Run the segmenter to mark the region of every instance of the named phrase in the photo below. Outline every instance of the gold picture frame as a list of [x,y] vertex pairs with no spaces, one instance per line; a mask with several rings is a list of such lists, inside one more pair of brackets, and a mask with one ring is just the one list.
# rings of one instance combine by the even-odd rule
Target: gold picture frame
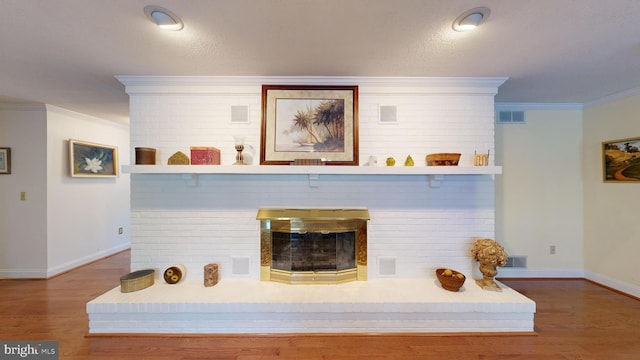
[[0,147],[0,174],[11,174],[11,148],[7,147]]
[[633,138],[629,138],[602,142],[603,182],[640,182],[640,136]]
[[73,177],[101,178],[106,177],[118,177],[118,154],[117,147],[94,143],[76,140],[69,140],[70,174]]
[[288,165],[298,159],[321,159],[324,165],[358,165],[358,86],[290,85],[262,85],[262,116],[260,154],[260,165]]

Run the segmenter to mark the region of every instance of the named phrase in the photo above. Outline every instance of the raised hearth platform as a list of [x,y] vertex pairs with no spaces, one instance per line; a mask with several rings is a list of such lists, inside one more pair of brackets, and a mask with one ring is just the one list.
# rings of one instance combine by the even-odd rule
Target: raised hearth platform
[[536,302],[501,284],[503,292],[484,291],[469,278],[459,293],[443,290],[435,278],[420,279],[378,279],[333,285],[292,285],[248,279],[224,280],[213,287],[205,288],[200,281],[189,280],[173,285],[158,281],[151,287],[131,293],[121,293],[118,286],[88,303],[89,334],[135,333],[190,334],[286,333],[378,333],[479,332],[533,332]]

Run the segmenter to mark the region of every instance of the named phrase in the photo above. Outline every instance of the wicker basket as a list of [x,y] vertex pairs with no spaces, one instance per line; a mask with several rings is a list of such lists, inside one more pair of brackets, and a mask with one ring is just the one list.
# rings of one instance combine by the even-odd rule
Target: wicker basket
[[426,157],[426,162],[428,166],[457,166],[461,155],[460,153],[438,153],[434,154],[428,154]]
[[[441,284],[444,289],[451,291],[457,292],[464,283],[466,278],[463,274],[451,269],[453,275],[449,276],[445,276],[443,272],[448,269],[440,268],[436,270],[436,275]],[[463,277],[460,278],[458,274],[459,274]]]

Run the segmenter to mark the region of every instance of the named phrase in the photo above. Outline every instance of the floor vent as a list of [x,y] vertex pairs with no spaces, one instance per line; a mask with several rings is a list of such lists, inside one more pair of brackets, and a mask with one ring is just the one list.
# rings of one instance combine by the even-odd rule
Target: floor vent
[[508,256],[506,265],[504,265],[505,269],[506,267],[515,268],[526,268],[527,258],[526,256],[512,256],[514,257],[509,257]]
[[503,124],[525,124],[525,111],[498,111],[498,123]]

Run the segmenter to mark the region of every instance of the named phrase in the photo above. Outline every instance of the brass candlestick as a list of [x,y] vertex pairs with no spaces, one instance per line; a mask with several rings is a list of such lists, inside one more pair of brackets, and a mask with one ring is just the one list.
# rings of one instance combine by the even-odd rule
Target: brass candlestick
[[236,162],[232,165],[245,165],[243,152],[244,148],[244,136],[234,136],[235,144],[235,148],[237,152],[236,157],[235,156]]

